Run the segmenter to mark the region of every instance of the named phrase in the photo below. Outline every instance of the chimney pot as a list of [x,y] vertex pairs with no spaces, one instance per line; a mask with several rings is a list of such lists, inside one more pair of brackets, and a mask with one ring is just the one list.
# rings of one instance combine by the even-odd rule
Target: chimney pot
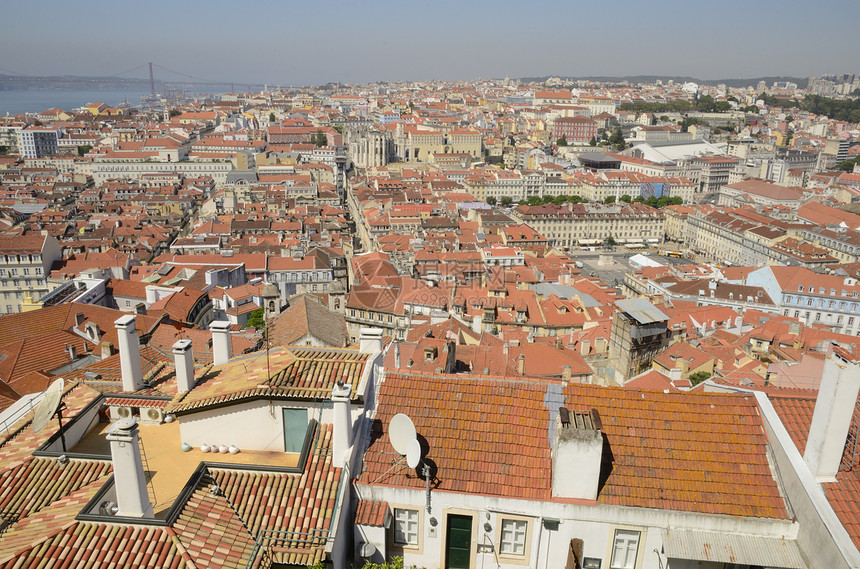
[[858,395],[860,391],[860,363],[853,361],[847,361],[836,354],[830,354],[825,362],[803,459],[818,482],[835,481],[842,459],[849,428],[854,414]]
[[333,388],[332,395],[334,421],[333,430],[333,445],[332,454],[334,466],[339,467],[348,460],[347,452],[352,444],[352,420],[350,410],[350,400],[351,386],[347,384],[341,385],[337,385]]
[[191,390],[195,384],[192,341],[189,339],[182,339],[173,344],[173,350],[177,382],[178,393],[183,393]]
[[140,346],[139,339],[136,329],[136,316],[129,314],[121,317],[115,321],[119,346],[123,390],[128,392],[140,390],[144,387],[142,366],[140,356]]
[[153,518],[153,508],[148,496],[144,471],[140,452],[138,428],[135,419],[123,419],[116,422],[106,438],[110,443],[112,462],[114,474],[114,482],[118,508],[117,515],[122,516],[145,518]]
[[213,321],[210,325],[210,330],[212,334],[213,365],[222,365],[228,363],[232,355],[232,350],[230,334],[230,322],[221,320],[223,321]]

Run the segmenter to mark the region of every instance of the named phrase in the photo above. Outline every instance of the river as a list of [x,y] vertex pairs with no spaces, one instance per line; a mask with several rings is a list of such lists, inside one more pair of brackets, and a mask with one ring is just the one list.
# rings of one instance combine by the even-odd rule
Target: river
[[139,105],[141,97],[149,95],[149,89],[117,89],[115,90],[14,90],[0,91],[0,116],[13,115],[23,113],[35,113],[54,108],[70,111],[90,103],[98,102],[113,106],[127,102],[131,105]]

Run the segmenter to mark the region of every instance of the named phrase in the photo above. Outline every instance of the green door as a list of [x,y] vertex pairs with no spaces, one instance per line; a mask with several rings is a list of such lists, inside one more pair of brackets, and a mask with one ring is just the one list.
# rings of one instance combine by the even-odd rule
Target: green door
[[297,453],[301,452],[306,434],[308,422],[307,409],[285,409],[283,411],[283,424],[284,432],[285,452],[293,453]]
[[446,540],[447,544],[446,553],[446,569],[469,569],[470,565],[471,552],[472,516],[452,515],[448,515],[448,522]]

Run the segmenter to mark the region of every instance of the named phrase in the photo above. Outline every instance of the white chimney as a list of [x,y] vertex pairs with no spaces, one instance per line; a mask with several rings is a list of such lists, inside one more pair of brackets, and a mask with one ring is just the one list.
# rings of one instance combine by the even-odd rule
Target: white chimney
[[860,362],[847,360],[834,353],[826,358],[803,459],[818,482],[834,482],[841,462],[848,432],[854,412],[860,386]]
[[596,410],[586,413],[574,413],[561,406],[557,415],[552,452],[552,497],[596,500],[600,476],[603,446],[602,424]]
[[136,319],[135,315],[128,314],[121,317],[115,321],[118,339],[123,390],[127,392],[137,391],[144,387],[143,378],[143,373],[140,356],[140,345],[135,323]]
[[360,352],[369,354],[381,352],[383,347],[382,337],[384,331],[380,328],[369,328],[365,327],[360,329]]
[[333,433],[333,465],[337,467],[341,467],[345,460],[345,456],[352,443],[352,423],[350,411],[350,400],[351,386],[339,381],[333,389],[332,395],[334,420]]
[[133,418],[118,420],[106,437],[110,443],[116,498],[118,507],[117,516],[153,518],[153,508],[148,496],[145,475],[141,458],[138,436],[138,426]]
[[394,352],[394,365],[395,369],[400,369],[401,365],[400,342],[395,339],[393,348]]
[[192,341],[189,339],[182,339],[173,344],[173,350],[177,382],[178,393],[183,393],[189,391],[193,388],[195,383],[193,357]]
[[478,334],[482,333],[483,324],[482,320],[482,315],[479,314],[473,317],[472,322],[472,331]]
[[232,349],[230,335],[230,323],[227,321],[213,321],[210,326],[212,334],[212,339],[213,361],[214,365],[222,365],[228,363],[232,355]]

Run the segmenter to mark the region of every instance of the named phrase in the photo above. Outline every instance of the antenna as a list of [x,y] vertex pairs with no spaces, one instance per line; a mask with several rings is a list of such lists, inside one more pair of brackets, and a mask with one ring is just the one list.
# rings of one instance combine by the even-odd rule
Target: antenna
[[405,414],[397,413],[391,420],[389,424],[389,438],[392,445],[397,452],[402,455],[406,455],[412,441],[416,441],[416,429],[411,419]]
[[42,399],[36,408],[32,422],[33,433],[37,433],[43,429],[51,418],[56,414],[58,419],[63,452],[66,452],[66,448],[62,422],[62,410],[64,406],[62,403],[62,398],[64,386],[64,382],[63,378],[57,378],[45,391]]

